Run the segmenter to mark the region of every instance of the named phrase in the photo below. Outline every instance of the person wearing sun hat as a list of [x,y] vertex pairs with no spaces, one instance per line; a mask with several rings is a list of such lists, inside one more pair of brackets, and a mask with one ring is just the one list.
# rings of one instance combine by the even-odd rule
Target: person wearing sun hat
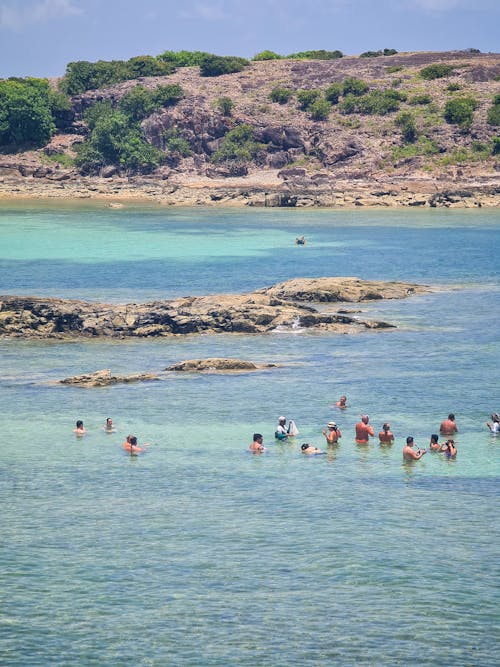
[[327,425],[328,430],[324,429],[322,432],[326,439],[328,445],[332,445],[337,444],[339,439],[342,437],[342,433],[334,421],[330,421]]

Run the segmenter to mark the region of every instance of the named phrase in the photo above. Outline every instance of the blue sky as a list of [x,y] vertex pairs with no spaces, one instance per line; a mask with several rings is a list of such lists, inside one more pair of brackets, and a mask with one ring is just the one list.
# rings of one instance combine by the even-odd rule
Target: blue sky
[[0,76],[61,76],[68,61],[124,59],[143,54],[156,55],[166,50],[201,50],[224,55],[252,56],[261,50],[269,49],[285,54],[308,49],[340,50],[347,54],[358,54],[363,51],[390,47],[402,51],[452,50],[473,47],[485,52],[500,50],[500,0],[143,0],[0,0]]

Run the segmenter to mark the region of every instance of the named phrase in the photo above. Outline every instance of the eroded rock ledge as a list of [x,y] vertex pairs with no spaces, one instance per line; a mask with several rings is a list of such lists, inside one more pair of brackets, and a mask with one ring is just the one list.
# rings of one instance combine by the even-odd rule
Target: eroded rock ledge
[[59,384],[89,387],[100,387],[123,383],[130,383],[157,380],[159,375],[152,373],[142,373],[123,376],[117,375],[112,375],[110,369],[104,369],[92,373],[75,376],[63,379],[58,382]]
[[270,363],[266,364],[260,364],[244,360],[229,358],[206,358],[204,359],[193,359],[181,361],[166,368],[165,371],[186,372],[217,372],[221,373],[230,372],[246,372],[260,370],[270,368],[276,368],[277,364]]
[[117,338],[167,336],[200,333],[264,333],[280,328],[312,328],[344,333],[366,329],[389,328],[394,325],[378,321],[364,321],[333,310],[320,312],[314,307],[302,302],[355,302],[391,298],[404,298],[414,294],[430,291],[430,287],[402,282],[363,281],[358,278],[319,278],[315,279],[298,279],[246,294],[223,294],[175,299],[141,304],[99,304],[82,301],[24,296],[0,296],[0,336],[38,338],[110,337]]

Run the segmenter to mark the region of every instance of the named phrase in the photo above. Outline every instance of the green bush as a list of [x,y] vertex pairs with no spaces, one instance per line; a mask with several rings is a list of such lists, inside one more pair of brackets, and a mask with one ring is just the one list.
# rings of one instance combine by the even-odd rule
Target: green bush
[[273,51],[267,50],[265,50],[255,55],[252,59],[254,61],[262,61],[282,59],[284,57],[283,56]]
[[102,102],[96,104],[85,112],[84,117],[91,130],[90,136],[86,142],[76,147],[77,155],[75,163],[85,174],[96,174],[103,166],[114,165],[132,172],[147,172],[157,167],[165,158],[164,154],[146,141],[143,137],[137,119],[125,113],[120,109],[113,110],[109,102]]
[[314,102],[322,97],[322,91],[319,89],[301,89],[297,91],[297,101],[298,99],[300,109],[304,110],[308,110],[309,108]]
[[420,71],[420,77],[426,80],[432,80],[445,77],[451,75],[454,71],[454,67],[450,65],[442,63],[436,63],[425,67]]
[[192,152],[189,142],[180,135],[176,129],[172,128],[167,130],[163,134],[163,138],[165,143],[165,147],[169,153],[175,155],[173,156],[188,157]]
[[133,121],[139,122],[161,108],[175,104],[184,95],[180,85],[174,84],[175,85],[157,86],[154,90],[150,90],[140,85],[136,86],[125,94],[121,99],[117,107]]
[[432,96],[426,93],[422,93],[420,94],[415,94],[413,97],[409,98],[408,103],[415,106],[418,105],[427,105],[431,103],[432,101]]
[[394,55],[398,53],[397,50],[393,49],[389,49],[385,49],[376,51],[367,51],[361,54],[360,53],[360,57],[365,58],[369,58],[383,56],[389,56]]
[[70,95],[76,95],[91,90],[144,76],[168,75],[175,69],[172,65],[151,56],[138,56],[125,61],[99,61],[95,62],[83,61],[72,62],[67,65],[65,74],[60,85],[61,90]]
[[402,112],[396,117],[395,122],[397,126],[401,128],[403,141],[408,144],[409,143],[414,143],[417,138],[417,132],[414,118],[412,114],[408,112]]
[[332,104],[337,104],[342,93],[343,89],[342,84],[334,82],[328,86],[324,92],[324,96],[326,100]]
[[305,59],[328,60],[337,59],[343,57],[343,53],[338,50],[333,51],[317,50],[312,50],[310,51],[305,51],[287,55],[286,58],[289,59]]
[[174,67],[179,67],[200,66],[204,58],[211,55],[210,53],[199,51],[190,51],[182,50],[177,52],[173,51],[166,51],[158,56],[157,55],[158,60],[169,64]]
[[331,108],[331,104],[325,99],[318,98],[308,107],[308,111],[309,111],[313,120],[326,120],[330,114]]
[[54,133],[56,128],[52,111],[52,107],[57,107],[61,100],[53,95],[46,79],[26,78],[28,79],[9,79],[0,81],[0,145],[16,147],[27,145],[40,146],[45,145]]
[[209,54],[203,58],[200,63],[200,76],[211,77],[242,71],[250,63],[247,59],[231,56],[218,56]]
[[386,68],[386,72],[389,73],[396,73],[401,71],[405,68],[402,66],[387,66]]
[[477,102],[474,98],[468,97],[458,97],[446,102],[444,112],[444,117],[447,122],[451,124],[458,124],[463,130],[470,128],[473,121],[473,115],[474,111],[477,106]]
[[282,87],[277,86],[271,90],[269,95],[269,99],[274,102],[281,104],[285,104],[289,101],[293,94],[293,92],[290,88]]
[[447,91],[450,92],[456,92],[462,88],[460,84],[456,83],[450,83],[446,88]]
[[493,138],[492,151],[492,155],[500,155],[500,136],[498,136]]
[[496,95],[493,100],[493,105],[489,109],[487,115],[487,120],[490,125],[496,126],[500,126],[500,95]]
[[219,163],[227,161],[250,161],[261,147],[261,145],[255,141],[253,128],[247,124],[241,124],[228,132],[223,139],[218,149],[211,158],[214,163]]
[[234,107],[234,103],[231,98],[226,96],[222,96],[216,100],[216,106],[221,112],[225,116],[230,116],[231,112]]
[[374,90],[357,98],[354,94],[348,94],[340,105],[340,111],[345,114],[359,113],[366,115],[384,115],[398,110],[400,105],[400,101],[405,98],[404,94],[392,89],[382,91],[380,90]]
[[354,77],[348,77],[342,82],[343,95],[345,96],[350,95],[359,96],[363,95],[369,91],[369,85],[365,81],[358,79]]

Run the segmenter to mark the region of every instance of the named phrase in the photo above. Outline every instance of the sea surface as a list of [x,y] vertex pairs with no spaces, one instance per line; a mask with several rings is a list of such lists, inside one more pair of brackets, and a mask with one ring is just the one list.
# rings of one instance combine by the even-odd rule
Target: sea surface
[[[264,335],[206,335],[158,340],[44,341],[0,340],[0,431],[4,440],[0,469],[0,666],[265,667],[353,665],[494,666],[499,657],[499,439],[491,436],[485,424],[493,411],[500,411],[500,214],[498,210],[397,210],[357,211],[171,209],[134,206],[119,208],[15,204],[0,206],[0,294],[27,294],[115,302],[147,301],[185,295],[249,291],[294,277],[341,276],[421,282],[441,288],[429,294],[361,306],[361,316],[392,322],[396,329],[341,336],[291,328]],[[275,369],[235,375],[163,373],[157,382],[88,389],[53,384],[54,380],[107,367],[117,374],[163,370],[178,360],[221,355],[280,365]],[[459,428],[456,460],[432,453],[413,464],[403,464],[401,450],[408,434],[423,448],[449,412],[454,412]],[[377,433],[388,419],[397,438],[392,447],[354,445],[354,423],[366,412]],[[333,418],[344,433],[340,446],[309,458],[299,453],[302,441],[326,449],[321,430]],[[301,433],[293,441],[277,445],[273,433],[279,414],[294,419]],[[129,457],[120,446],[130,432],[149,445],[143,456]],[[253,432],[262,432],[267,451],[259,457],[247,451]],[[89,433],[78,439],[73,432],[76,419],[82,419]],[[106,417],[112,417],[118,430],[110,435],[102,431]],[[348,410],[341,411],[333,405],[341,394],[348,395]],[[293,245],[298,234],[306,235],[307,246]]]

